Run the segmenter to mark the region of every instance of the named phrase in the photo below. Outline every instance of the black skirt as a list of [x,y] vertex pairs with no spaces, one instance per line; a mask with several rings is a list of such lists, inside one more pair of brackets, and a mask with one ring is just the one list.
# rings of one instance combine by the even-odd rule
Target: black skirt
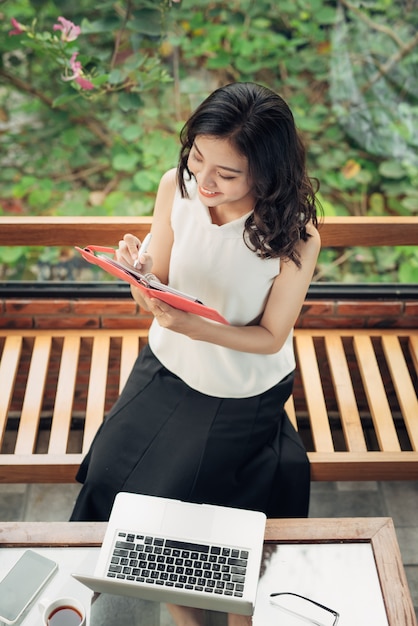
[[219,398],[206,395],[192,389],[165,368],[147,346],[141,352],[121,395],[99,429],[89,451],[77,472],[77,481],[84,483],[71,516],[72,521],[107,521],[116,493],[124,491],[166,497],[192,502],[214,504],[263,511],[270,517],[304,517],[308,515],[310,479],[309,463],[302,443],[282,407],[292,391],[293,373],[267,392],[248,398]]

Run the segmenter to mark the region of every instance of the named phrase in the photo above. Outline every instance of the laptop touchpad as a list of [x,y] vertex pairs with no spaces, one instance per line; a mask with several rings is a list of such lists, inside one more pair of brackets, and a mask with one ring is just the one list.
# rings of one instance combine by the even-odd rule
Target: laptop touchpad
[[165,511],[161,529],[163,533],[174,536],[181,537],[185,539],[190,538],[204,537],[209,538],[211,534],[214,516],[214,514],[208,511],[207,508],[203,510],[198,504],[192,504],[171,502],[167,505]]

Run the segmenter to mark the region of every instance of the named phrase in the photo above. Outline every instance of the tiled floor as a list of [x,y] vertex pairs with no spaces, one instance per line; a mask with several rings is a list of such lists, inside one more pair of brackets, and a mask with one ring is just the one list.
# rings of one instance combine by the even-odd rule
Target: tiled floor
[[[418,618],[418,482],[355,482],[323,483],[317,482],[312,485],[310,517],[392,517],[394,523],[406,573],[417,616]],[[61,485],[0,485],[0,521],[49,521],[67,521],[79,489],[78,485]]]

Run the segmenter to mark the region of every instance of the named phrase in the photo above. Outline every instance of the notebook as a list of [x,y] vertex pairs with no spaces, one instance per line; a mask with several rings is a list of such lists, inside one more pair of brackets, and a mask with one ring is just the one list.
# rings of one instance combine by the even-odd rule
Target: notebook
[[121,492],[116,497],[96,566],[93,575],[81,572],[72,573],[75,578],[96,592],[127,596],[243,615],[252,615],[254,610],[262,554],[266,517],[263,513],[213,505],[186,503],[178,500]]
[[[168,303],[175,308],[193,313],[220,323],[227,324],[229,323],[219,312],[212,308],[205,305],[194,296],[175,289],[169,286],[154,280],[149,280],[136,269],[125,265],[112,258],[115,252],[113,248],[98,246],[90,246],[83,248],[75,246],[75,249],[82,255],[85,260],[98,266],[117,278],[121,279],[140,289],[150,297],[156,298]],[[111,256],[105,256],[106,253]]]

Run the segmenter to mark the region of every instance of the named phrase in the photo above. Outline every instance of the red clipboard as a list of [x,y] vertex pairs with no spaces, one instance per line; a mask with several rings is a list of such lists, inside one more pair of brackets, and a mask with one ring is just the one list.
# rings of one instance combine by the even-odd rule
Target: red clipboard
[[175,308],[201,316],[223,324],[229,324],[229,322],[219,313],[214,309],[206,306],[196,298],[172,288],[157,281],[149,280],[134,268],[123,265],[113,258],[96,253],[103,253],[114,256],[115,252],[113,248],[92,245],[82,248],[75,246],[75,248],[83,257],[88,262],[96,265],[117,278],[121,279],[139,289],[149,297],[158,299],[165,302]]

